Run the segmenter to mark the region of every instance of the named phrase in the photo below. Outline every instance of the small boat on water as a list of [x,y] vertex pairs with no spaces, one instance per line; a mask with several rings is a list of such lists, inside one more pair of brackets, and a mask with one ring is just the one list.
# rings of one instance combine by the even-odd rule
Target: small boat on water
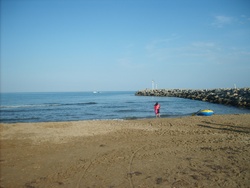
[[203,109],[205,110],[201,110],[196,113],[196,115],[201,116],[210,116],[214,114],[213,110],[207,109]]

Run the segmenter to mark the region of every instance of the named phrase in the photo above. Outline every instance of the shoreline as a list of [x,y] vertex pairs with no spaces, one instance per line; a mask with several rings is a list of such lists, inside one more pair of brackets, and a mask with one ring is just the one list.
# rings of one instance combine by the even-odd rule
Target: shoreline
[[[118,119],[119,118],[113,119],[88,119],[76,120],[72,120],[64,121],[66,120],[60,121],[42,121],[18,122],[0,122],[0,126],[2,124],[26,124],[43,123],[67,123],[74,122],[97,121],[117,121],[128,121],[145,120],[149,120],[156,119],[155,115],[150,117],[129,117]],[[169,115],[161,114],[161,119],[169,119],[182,118],[196,116],[197,111],[195,112],[186,114],[178,115]],[[250,114],[250,113],[241,113],[223,114],[216,114],[216,113],[211,116],[216,116],[233,115],[239,115]]]
[[176,118],[159,118],[132,120],[90,120],[65,122],[21,123],[4,124],[0,122],[1,142],[0,163],[1,167],[0,184],[4,187],[54,187],[59,188],[80,187],[175,187],[247,187],[250,182],[250,166],[249,162],[250,156],[249,150],[250,142],[250,114],[202,116],[192,116]]

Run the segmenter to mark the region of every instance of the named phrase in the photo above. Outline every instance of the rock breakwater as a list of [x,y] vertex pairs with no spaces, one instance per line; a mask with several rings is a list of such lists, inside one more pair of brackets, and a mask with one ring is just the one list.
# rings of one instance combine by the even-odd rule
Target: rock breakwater
[[244,107],[250,109],[250,88],[238,88],[234,89],[203,89],[199,90],[187,89],[159,89],[149,90],[149,89],[138,91],[134,94],[137,96],[152,96],[171,97],[175,97],[191,99],[195,100],[199,100],[208,102],[235,106],[240,107]]

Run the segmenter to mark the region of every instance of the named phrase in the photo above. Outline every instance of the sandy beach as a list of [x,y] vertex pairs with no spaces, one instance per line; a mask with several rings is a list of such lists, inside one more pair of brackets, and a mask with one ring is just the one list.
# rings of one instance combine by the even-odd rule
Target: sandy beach
[[237,114],[233,115],[216,115],[209,117],[190,116],[190,117],[131,120],[84,121],[66,122],[31,123],[0,124],[1,138],[1,153],[0,163],[1,167],[0,188],[20,187],[29,188],[44,187],[49,188],[107,187],[111,188],[120,187],[162,187],[167,188],[190,187],[250,187],[250,114]]

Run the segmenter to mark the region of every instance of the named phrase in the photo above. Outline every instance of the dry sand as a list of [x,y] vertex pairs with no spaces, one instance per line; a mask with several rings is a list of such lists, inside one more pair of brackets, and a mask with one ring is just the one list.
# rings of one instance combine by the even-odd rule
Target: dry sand
[[107,187],[132,187],[165,187],[193,187],[250,187],[250,113],[240,115],[216,115],[209,117],[200,117],[196,116],[190,117],[135,120],[91,121],[32,123],[0,124],[1,136],[1,155],[0,162],[1,168],[0,187],[21,187],[32,188],[39,187],[54,188]]

